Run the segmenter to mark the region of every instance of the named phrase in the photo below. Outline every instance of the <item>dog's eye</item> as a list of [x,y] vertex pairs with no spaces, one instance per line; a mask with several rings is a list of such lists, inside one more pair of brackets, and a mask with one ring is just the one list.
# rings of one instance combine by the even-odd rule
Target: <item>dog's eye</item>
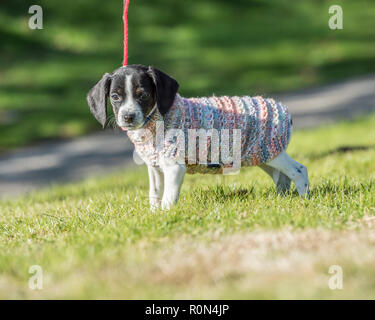
[[139,94],[139,98],[143,100],[150,98],[149,97],[149,93],[148,93],[144,91],[143,91]]
[[143,100],[147,99],[149,96],[148,92],[144,90],[141,88],[137,88],[135,92],[137,98]]
[[117,94],[115,93],[111,95],[111,99],[114,101],[119,101],[120,100],[120,96]]

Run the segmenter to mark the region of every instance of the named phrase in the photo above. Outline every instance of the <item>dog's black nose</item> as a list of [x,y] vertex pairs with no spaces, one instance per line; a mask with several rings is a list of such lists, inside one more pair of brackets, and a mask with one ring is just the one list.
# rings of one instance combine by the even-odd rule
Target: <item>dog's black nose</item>
[[123,116],[124,121],[127,123],[132,123],[134,119],[135,115],[134,117],[134,114],[127,114]]

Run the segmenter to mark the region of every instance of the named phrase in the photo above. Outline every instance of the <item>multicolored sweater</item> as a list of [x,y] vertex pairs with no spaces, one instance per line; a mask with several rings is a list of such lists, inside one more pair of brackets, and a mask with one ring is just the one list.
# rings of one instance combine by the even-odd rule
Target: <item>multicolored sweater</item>
[[[235,152],[237,152],[241,165],[246,166],[263,164],[273,159],[287,148],[290,140],[292,126],[291,117],[286,106],[271,99],[265,99],[259,96],[255,97],[244,96],[224,97],[185,98],[177,94],[173,105],[163,118],[159,112],[155,112],[148,122],[140,129],[128,132],[128,136],[135,146],[136,151],[146,163],[156,167],[159,163],[160,156],[171,158],[186,164],[188,173],[221,173],[223,169],[233,167],[235,160]],[[207,136],[206,140],[202,140],[200,133]]]

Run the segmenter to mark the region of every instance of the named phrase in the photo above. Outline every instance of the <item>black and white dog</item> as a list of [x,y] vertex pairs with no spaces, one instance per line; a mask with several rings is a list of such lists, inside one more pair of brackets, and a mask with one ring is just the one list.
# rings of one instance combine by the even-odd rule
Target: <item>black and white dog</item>
[[[145,123],[156,110],[161,116],[165,116],[174,102],[179,86],[176,80],[156,68],[139,65],[131,65],[124,67],[120,67],[111,74],[105,73],[101,80],[89,91],[87,99],[91,112],[104,128],[107,120],[107,103],[108,97],[112,105],[117,125],[128,132],[141,129]],[[160,159],[157,165],[152,165],[145,161],[148,166],[149,180],[149,194],[151,208],[157,208],[161,203],[162,209],[167,209],[178,200],[180,190],[186,170],[186,165],[170,159]],[[274,181],[280,194],[290,189],[291,180],[295,183],[298,193],[302,196],[308,196],[308,177],[306,167],[292,159],[284,150],[274,159],[266,163],[259,165]]]

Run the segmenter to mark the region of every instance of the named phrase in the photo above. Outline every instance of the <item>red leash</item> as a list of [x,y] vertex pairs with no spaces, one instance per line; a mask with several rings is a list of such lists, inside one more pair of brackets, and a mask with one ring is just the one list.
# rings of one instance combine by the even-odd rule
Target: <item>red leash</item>
[[124,29],[124,51],[123,66],[126,66],[128,61],[128,23],[127,16],[128,14],[129,0],[124,0],[124,11],[123,15]]

